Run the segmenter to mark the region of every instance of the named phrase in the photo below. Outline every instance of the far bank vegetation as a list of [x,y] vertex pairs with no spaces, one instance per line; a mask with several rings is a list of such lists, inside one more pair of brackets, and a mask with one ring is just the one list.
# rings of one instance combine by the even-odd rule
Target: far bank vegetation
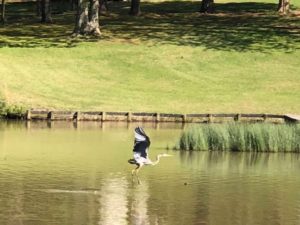
[[177,145],[175,148],[182,150],[200,150],[223,151],[236,151],[259,152],[300,152],[300,125],[278,124],[269,124],[257,123],[253,124],[249,123],[244,124],[234,123],[230,123],[226,124],[209,124],[193,126],[183,132]]

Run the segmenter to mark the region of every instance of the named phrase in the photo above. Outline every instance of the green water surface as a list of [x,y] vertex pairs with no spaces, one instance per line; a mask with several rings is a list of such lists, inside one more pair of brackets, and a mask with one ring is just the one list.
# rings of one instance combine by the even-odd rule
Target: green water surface
[[182,124],[142,124],[151,139],[150,158],[154,158],[158,153],[167,152],[174,157],[162,158],[158,165],[144,167],[140,172],[141,185],[132,182],[130,171],[134,167],[126,162],[132,157],[133,131],[136,124],[116,123],[83,123],[61,122],[47,123],[21,122],[17,123],[1,122],[0,127],[0,225],[126,225],[158,225],[184,225],[205,224],[232,225],[236,224],[249,225],[273,225],[277,224],[288,225],[300,224],[300,156],[296,154],[262,154],[214,152],[183,152],[167,150],[166,146],[174,146],[182,130]]

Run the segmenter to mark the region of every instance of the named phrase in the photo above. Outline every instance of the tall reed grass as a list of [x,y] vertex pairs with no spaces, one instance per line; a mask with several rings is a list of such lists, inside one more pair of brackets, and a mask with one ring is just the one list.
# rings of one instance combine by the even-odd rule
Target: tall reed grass
[[175,147],[175,149],[186,150],[207,150],[234,151],[269,152],[300,152],[300,125],[292,124],[251,124],[230,123],[226,124],[215,124],[195,125],[186,130],[182,133],[178,143]]

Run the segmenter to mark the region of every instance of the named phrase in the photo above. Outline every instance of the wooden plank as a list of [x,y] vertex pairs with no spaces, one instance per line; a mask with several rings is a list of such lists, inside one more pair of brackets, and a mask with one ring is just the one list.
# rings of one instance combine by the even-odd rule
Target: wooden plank
[[211,122],[215,118],[232,118],[239,121],[242,117],[246,118],[258,118],[266,120],[267,118],[274,119],[284,119],[287,121],[300,121],[300,115],[292,115],[262,114],[235,114],[231,113],[209,114],[182,114],[172,113],[134,112],[107,112],[91,111],[83,112],[61,111],[50,111],[46,109],[31,109],[33,110],[28,110],[25,116],[26,119],[38,119],[42,120],[46,119],[55,120],[86,120],[119,121],[124,120],[129,122],[134,121],[164,122],[199,122],[199,119],[203,118]]
[[265,115],[263,114],[241,114],[242,117],[245,117],[248,118],[246,117],[251,118],[255,118],[262,117]]
[[284,115],[268,114],[241,114],[242,117],[255,118],[260,118],[258,117],[265,118],[275,118],[284,119]]
[[291,122],[300,122],[300,115],[286,114],[285,116],[285,120]]
[[208,117],[208,114],[186,114],[187,117],[192,118],[206,117]]
[[33,109],[31,110],[30,111],[30,118],[34,120],[44,120],[48,119],[48,115],[49,111],[45,109]]
[[275,118],[284,119],[284,115],[270,114],[264,114],[269,118]]
[[50,111],[48,114],[48,119],[51,120],[72,120],[74,119],[74,115],[75,113],[71,111]]
[[163,117],[169,117],[178,118],[182,118],[183,114],[173,114],[165,113],[161,113],[160,116]]
[[128,114],[128,112],[106,112],[106,115],[111,116],[127,116]]
[[212,117],[225,118],[233,118],[238,115],[236,114],[231,114],[233,113],[229,114],[211,114]]
[[31,110],[31,114],[47,114],[50,112],[47,110]]
[[82,112],[82,114],[93,115],[102,115],[102,112],[98,111],[88,111],[86,112]]
[[79,114],[81,114],[80,116],[80,120],[89,121],[100,121],[102,117],[102,112],[82,112]]
[[56,115],[68,115],[72,114],[73,116],[74,112],[70,111],[51,111]]
[[47,120],[48,118],[48,114],[31,114],[31,120]]
[[141,112],[133,112],[132,115],[135,116],[149,116],[149,117],[153,116],[153,117],[157,115],[157,113],[153,113]]

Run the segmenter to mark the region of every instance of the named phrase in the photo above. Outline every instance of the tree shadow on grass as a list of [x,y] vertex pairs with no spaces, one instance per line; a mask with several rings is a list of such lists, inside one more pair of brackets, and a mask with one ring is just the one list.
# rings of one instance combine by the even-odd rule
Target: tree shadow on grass
[[[269,52],[275,50],[290,52],[300,48],[300,18],[290,16],[282,17],[275,14],[276,4],[262,3],[238,3],[216,4],[216,12],[213,14],[199,14],[200,3],[191,1],[180,1],[174,2],[167,2],[153,3],[148,2],[142,4],[143,15],[139,17],[128,16],[129,2],[110,2],[110,13],[105,16],[101,16],[100,22],[102,29],[103,35],[100,40],[119,41],[128,41],[137,40],[141,43],[150,44],[168,44],[186,46],[199,46],[208,49],[243,52],[244,51],[252,51]],[[11,22],[4,27],[0,27],[0,46],[17,47],[74,47],[78,42],[95,41],[100,41],[96,38],[72,39],[70,37],[74,24],[74,11],[62,14],[56,14],[53,16],[55,24],[40,24],[35,16],[32,14],[18,18],[11,15]]]
[[36,14],[35,3],[32,3],[28,3],[8,4],[6,16],[7,18],[7,24],[0,26],[0,47],[18,47],[22,48],[45,47],[45,48],[56,47],[67,48],[76,46],[77,43],[83,42],[93,42],[98,41],[98,38],[92,37],[73,38],[71,37],[75,22],[75,13],[73,12],[60,13],[54,10],[52,15],[54,23],[48,24],[44,24],[40,22],[40,18]]
[[201,46],[207,49],[213,49],[233,51],[261,51],[280,50],[288,52],[300,48],[300,18],[292,17],[282,17],[274,13],[277,4],[255,3],[238,3],[216,4],[216,13],[212,14],[201,14],[197,12],[199,8],[199,3],[193,2],[165,2],[163,3],[144,3],[143,8],[144,13],[141,17],[134,20],[130,17],[123,16],[122,20],[110,18],[101,21],[115,37],[131,39],[136,38],[145,41],[150,40],[157,43],[163,43],[179,45]]

